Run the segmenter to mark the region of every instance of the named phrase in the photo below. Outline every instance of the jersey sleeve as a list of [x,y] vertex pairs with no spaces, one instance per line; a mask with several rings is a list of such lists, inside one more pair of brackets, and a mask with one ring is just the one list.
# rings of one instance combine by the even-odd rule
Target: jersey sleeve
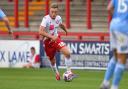
[[59,24],[62,24],[62,19],[59,15]]
[[46,27],[47,21],[46,17],[44,17],[41,23],[41,26]]
[[0,8],[0,19],[1,19],[6,16],[2,10]]

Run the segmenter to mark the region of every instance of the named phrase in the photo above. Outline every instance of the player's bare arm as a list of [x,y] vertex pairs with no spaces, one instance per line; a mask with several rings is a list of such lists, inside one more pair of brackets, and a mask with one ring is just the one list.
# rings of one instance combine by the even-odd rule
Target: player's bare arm
[[1,19],[5,22],[5,24],[8,29],[8,33],[11,34],[13,33],[9,24],[9,21],[7,17],[6,16]]
[[62,24],[58,25],[60,26],[60,28],[64,30],[67,36],[68,33],[66,27]]
[[53,36],[49,34],[46,32],[45,31],[45,27],[41,26],[40,26],[39,30],[39,34],[44,37],[48,38],[54,41],[56,41],[57,37],[55,36]]
[[113,15],[113,12],[114,8],[112,2],[111,0],[107,7],[107,10],[110,11],[110,14]]

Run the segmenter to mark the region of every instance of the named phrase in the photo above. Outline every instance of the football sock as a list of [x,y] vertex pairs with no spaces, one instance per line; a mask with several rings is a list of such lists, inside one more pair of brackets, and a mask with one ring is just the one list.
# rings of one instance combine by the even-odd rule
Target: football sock
[[115,58],[116,57],[112,57],[109,62],[108,65],[105,75],[103,83],[104,84],[107,86],[109,85],[109,81],[112,76],[117,62]]
[[112,86],[111,89],[118,89],[118,86]]
[[122,77],[123,73],[125,69],[125,65],[118,62],[115,69],[114,74],[112,85],[112,89],[118,89],[119,83]]
[[65,58],[65,64],[67,68],[67,71],[71,71],[72,62],[71,58]]
[[56,65],[56,62],[53,67],[52,65],[52,68],[55,73],[59,73],[58,69]]

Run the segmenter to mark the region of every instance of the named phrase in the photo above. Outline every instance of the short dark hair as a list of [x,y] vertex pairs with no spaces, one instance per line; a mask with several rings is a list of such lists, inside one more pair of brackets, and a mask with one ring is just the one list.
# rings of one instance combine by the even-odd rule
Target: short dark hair
[[31,50],[35,50],[35,48],[33,47],[31,47]]
[[58,4],[56,3],[52,3],[50,6],[50,8],[58,8]]

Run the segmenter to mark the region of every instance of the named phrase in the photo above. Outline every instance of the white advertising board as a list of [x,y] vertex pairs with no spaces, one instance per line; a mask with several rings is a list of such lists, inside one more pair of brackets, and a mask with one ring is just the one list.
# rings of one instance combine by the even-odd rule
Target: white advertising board
[[39,41],[22,40],[21,40],[0,40],[0,67],[22,67],[26,62],[27,64],[27,61],[30,56],[30,49],[31,47],[35,47],[36,51],[36,53],[40,54],[39,53],[39,46],[40,48],[39,43]]

